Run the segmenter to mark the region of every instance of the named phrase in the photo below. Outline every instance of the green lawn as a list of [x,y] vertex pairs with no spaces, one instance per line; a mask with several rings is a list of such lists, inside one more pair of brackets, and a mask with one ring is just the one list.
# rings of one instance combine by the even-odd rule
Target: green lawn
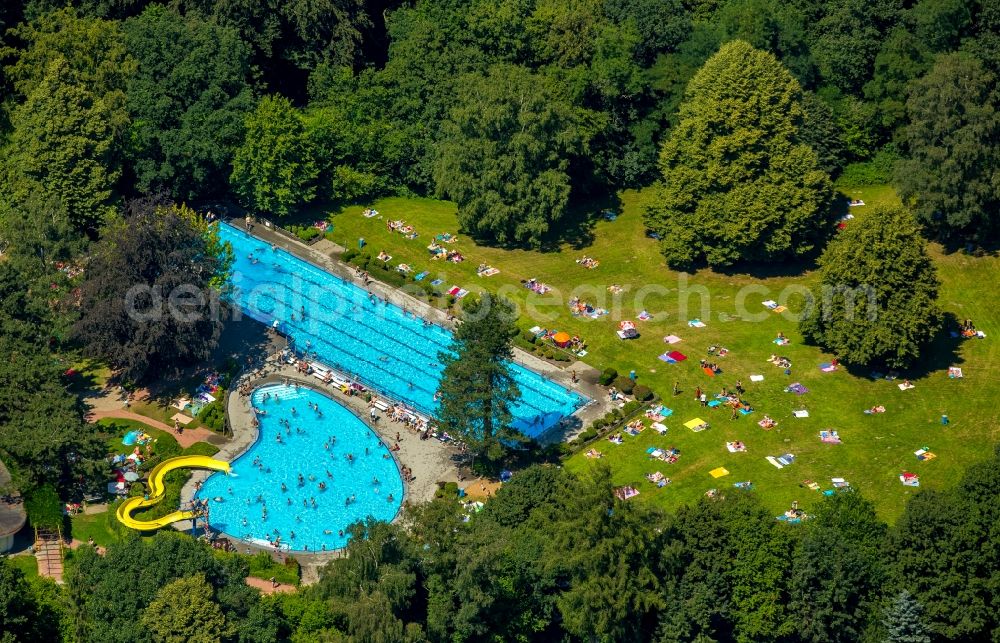
[[111,513],[107,512],[92,514],[77,514],[71,517],[71,537],[85,543],[92,537],[96,545],[106,547],[118,541],[118,536],[109,525],[109,520],[116,520]]
[[24,555],[11,556],[6,559],[12,566],[20,570],[28,578],[33,578],[38,576],[38,567],[36,558],[32,555],[22,554]]
[[[832,357],[802,343],[794,320],[765,311],[760,302],[772,298],[794,310],[801,304],[801,288],[817,284],[816,273],[764,277],[702,270],[688,276],[666,269],[654,240],[646,238],[640,216],[644,192],[626,192],[616,221],[598,220],[573,246],[566,242],[556,251],[543,252],[479,247],[464,237],[450,246],[467,256],[462,264],[431,261],[426,247],[437,233],[458,233],[454,204],[426,199],[387,198],[374,204],[382,218],[364,219],[358,206],[331,214],[336,242],[353,249],[364,236],[373,255],[383,250],[430,276],[474,291],[485,288],[504,293],[521,306],[521,326],[565,330],[588,341],[586,362],[598,368],[613,367],[624,373],[635,368],[639,380],[668,399],[677,380],[684,394],[667,402],[674,410],[664,437],[649,430],[619,446],[603,441],[596,445],[613,469],[616,483],[636,485],[642,493],[636,500],[672,506],[694,500],[711,488],[730,488],[735,481],[751,480],[767,505],[778,513],[796,499],[808,508],[820,495],[800,486],[805,478],[830,488],[830,477],[843,477],[877,503],[883,518],[894,519],[913,490],[900,484],[897,476],[904,470],[920,474],[922,487],[942,487],[956,482],[965,466],[988,452],[1000,437],[993,399],[1000,390],[998,306],[991,287],[1000,273],[1000,260],[932,251],[942,280],[941,305],[959,319],[972,318],[990,337],[961,343],[952,357],[950,344],[937,346],[927,362],[937,365],[927,374],[915,379],[916,389],[902,393],[894,383],[853,376],[847,372],[822,373],[817,366]],[[692,400],[696,385],[713,393],[741,378],[758,412],[731,422],[726,411],[704,410]],[[732,352],[720,361],[724,374],[710,379],[697,365],[709,345],[722,345]],[[642,337],[626,343],[614,334],[619,319],[634,319],[643,308],[655,314],[652,320],[638,323]],[[572,317],[566,303],[574,295],[613,313],[597,320]],[[668,333],[684,339],[673,347],[689,355],[688,361],[672,366],[658,360]],[[846,191],[870,204],[897,200],[890,187],[878,186]],[[672,465],[647,460],[648,446],[679,447],[682,458]],[[415,227],[420,236],[412,240],[386,230],[385,220],[402,219]],[[519,281],[533,277],[554,287],[553,292],[541,297],[523,288]],[[671,485],[658,490],[643,477],[657,469],[674,480]],[[777,470],[764,459],[790,452],[798,457],[792,466]],[[712,429],[695,434],[681,425],[697,415],[712,423]],[[791,358],[792,376],[765,361],[774,352]],[[819,430],[838,429],[843,445],[821,444]],[[750,452],[732,455],[725,449],[725,441],[744,440]],[[580,471],[592,465],[581,453],[565,463],[569,470]],[[783,392],[784,387],[798,380],[811,390],[803,397]],[[919,462],[912,452],[928,445],[938,457],[935,461]],[[475,274],[480,262],[501,269],[501,274],[485,279]],[[950,363],[963,366],[965,380],[949,380],[945,371]],[[756,425],[765,412],[780,423],[769,433]],[[589,271],[574,261],[586,254],[600,261],[600,267]],[[707,472],[724,465],[732,474],[714,481]],[[771,342],[781,330],[793,343],[780,349]],[[862,410],[880,404],[888,408],[884,415],[868,416]],[[810,411],[810,418],[796,420],[791,412],[801,405]],[[686,321],[699,316],[708,326],[690,329]],[[616,298],[606,288],[615,283],[626,290]],[[764,382],[750,383],[750,374],[764,374]],[[941,413],[949,414],[951,425],[940,425]],[[851,208],[860,218],[867,208]]]

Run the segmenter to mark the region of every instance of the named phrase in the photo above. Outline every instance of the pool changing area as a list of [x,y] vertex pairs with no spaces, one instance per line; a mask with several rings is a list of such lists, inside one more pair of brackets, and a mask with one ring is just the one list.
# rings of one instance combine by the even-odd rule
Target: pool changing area
[[[438,359],[439,353],[451,351],[452,331],[426,321],[390,303],[371,297],[366,290],[336,276],[225,223],[219,223],[220,239],[231,244],[234,254],[232,282],[234,303],[248,316],[274,328],[286,336],[299,354],[307,353],[311,359],[356,379],[359,383],[407,404],[418,412],[433,416],[437,406],[435,396],[443,369]],[[587,398],[517,364],[510,364],[522,397],[513,409],[515,427],[530,438],[539,436],[587,402]]]

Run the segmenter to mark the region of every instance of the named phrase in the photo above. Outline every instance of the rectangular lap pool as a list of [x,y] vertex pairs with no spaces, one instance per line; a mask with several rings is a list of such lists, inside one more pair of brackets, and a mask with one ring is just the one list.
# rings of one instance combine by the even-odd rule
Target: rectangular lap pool
[[[394,305],[370,301],[367,291],[280,249],[274,250],[267,244],[228,224],[220,223],[220,238],[232,245],[235,257],[232,278],[234,303],[247,315],[269,326],[277,322],[279,330],[292,338],[297,349],[315,352],[318,361],[356,377],[367,386],[408,403],[417,410],[434,415],[437,404],[434,398],[443,369],[438,360],[439,352],[450,352],[451,331],[410,315]],[[528,436],[536,437],[584,404],[587,398],[517,364],[512,364],[512,370],[522,395],[514,410],[515,427]]]

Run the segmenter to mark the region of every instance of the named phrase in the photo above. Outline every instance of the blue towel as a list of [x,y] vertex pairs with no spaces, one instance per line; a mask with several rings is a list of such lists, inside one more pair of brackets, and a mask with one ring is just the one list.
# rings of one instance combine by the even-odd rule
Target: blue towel
[[719,406],[722,404],[721,401],[717,400],[712,400],[707,403],[708,408],[709,407],[710,407],[714,408]]
[[428,273],[429,272],[425,271],[414,276],[414,280],[416,281],[420,281],[424,279],[427,275]]
[[740,413],[744,415],[748,415],[752,413],[752,411],[750,410],[744,409],[740,409]]
[[431,282],[432,287],[433,286],[438,286],[442,284],[444,280],[440,279],[436,279]]

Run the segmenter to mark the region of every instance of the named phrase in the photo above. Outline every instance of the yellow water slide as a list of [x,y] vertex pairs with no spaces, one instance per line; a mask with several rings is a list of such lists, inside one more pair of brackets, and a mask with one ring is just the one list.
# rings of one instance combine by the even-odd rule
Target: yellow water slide
[[184,468],[198,468],[219,471],[230,472],[230,463],[206,456],[181,456],[165,460],[152,469],[148,477],[147,486],[148,494],[144,497],[138,496],[129,498],[118,507],[117,514],[118,520],[130,528],[142,531],[153,531],[175,522],[192,518],[198,513],[194,511],[176,511],[159,518],[147,520],[136,520],[130,516],[136,510],[157,504],[162,500],[165,492],[164,476],[173,470]]

